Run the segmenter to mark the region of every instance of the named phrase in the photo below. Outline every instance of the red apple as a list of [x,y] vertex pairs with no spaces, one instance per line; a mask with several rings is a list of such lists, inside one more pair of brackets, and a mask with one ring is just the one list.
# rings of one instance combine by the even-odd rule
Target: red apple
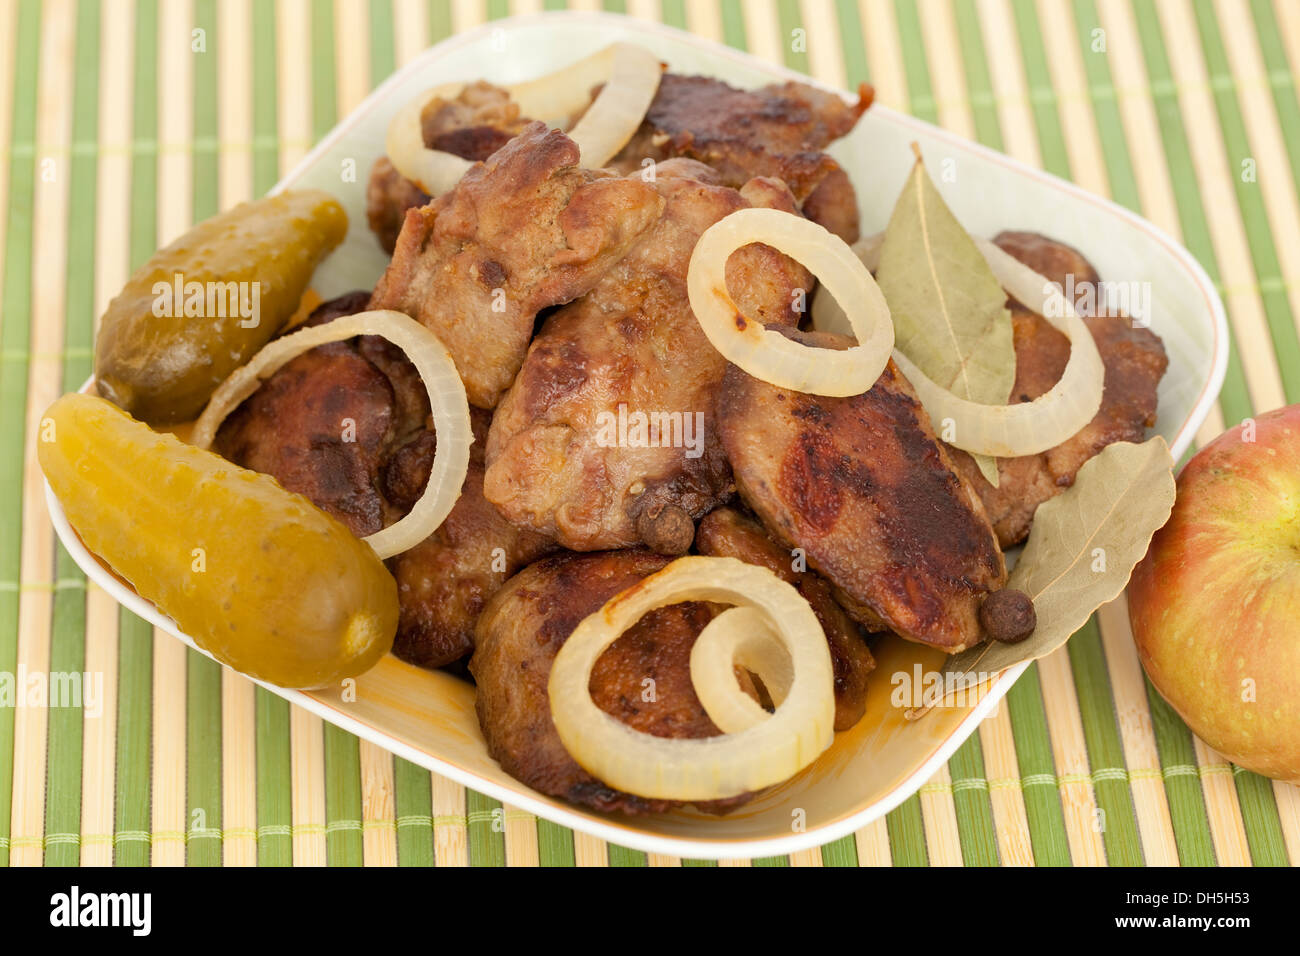
[[1204,741],[1238,765],[1271,777],[1300,783],[1300,404],[1259,415],[1215,439],[1192,458],[1177,479],[1177,499],[1170,521],[1154,536],[1149,552],[1136,569],[1129,585],[1130,618],[1142,664],[1157,690]]

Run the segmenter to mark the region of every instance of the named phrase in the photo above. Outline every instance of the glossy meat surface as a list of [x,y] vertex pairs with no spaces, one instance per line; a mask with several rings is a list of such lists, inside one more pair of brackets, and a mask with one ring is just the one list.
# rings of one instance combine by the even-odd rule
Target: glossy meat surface
[[370,308],[402,310],[431,329],[449,349],[464,382],[471,404],[492,409],[522,365],[538,311],[584,295],[658,218],[663,202],[650,184],[577,167],[579,149],[567,136],[535,122],[482,164],[472,167],[454,189],[426,206],[409,210],[390,265],[374,291]]
[[[529,350],[518,377],[497,410],[488,440],[485,494],[511,522],[553,536],[567,549],[587,551],[631,546],[646,541],[639,518],[665,506],[679,507],[694,520],[732,494],[731,474],[717,436],[712,406],[727,363],[706,338],[689,305],[686,288],[687,265],[700,233],[732,212],[755,204],[794,212],[793,199],[782,183],[755,179],[739,191],[717,184],[714,172],[696,162],[678,159],[659,164],[653,187],[663,201],[663,214],[626,256],[605,274],[586,296],[549,316]],[[752,245],[737,252],[728,262],[728,283],[745,313],[773,326],[797,323],[797,290],[810,288],[813,279],[802,267],[769,247]]]
[[858,209],[852,184],[836,162],[822,151],[832,142],[850,132],[871,101],[871,89],[863,86],[857,103],[851,106],[837,96],[798,82],[774,84],[753,90],[739,90],[713,78],[666,73],[641,128],[613,163],[623,171],[637,170],[644,159],[660,160],[680,155],[698,160],[717,170],[724,184],[737,188],[756,175],[784,180],[807,215],[851,243],[858,238]]
[[[422,383],[402,352],[375,336],[313,348],[283,367],[233,413],[218,433],[215,449],[230,461],[272,476],[343,521],[359,538],[376,532],[407,513],[425,489],[437,444]],[[405,661],[427,667],[442,667],[463,658],[473,650],[473,631],[479,612],[499,586],[518,569],[554,548],[549,538],[512,526],[482,497],[483,450],[490,414],[471,409],[475,440],[463,492],[446,520],[429,538],[387,563],[398,584],[400,616],[393,652]],[[368,293],[325,302],[307,321],[312,325],[364,309]]]
[[[472,653],[476,621],[490,597],[518,570],[555,549],[551,538],[510,525],[483,496],[483,447],[489,415],[475,408],[471,415],[475,436],[470,462],[460,498],[438,530],[415,547],[387,561],[398,585],[400,616],[393,651],[400,659],[425,667],[443,667]],[[395,453],[384,474],[387,498],[404,511],[413,505],[426,484],[437,442],[431,429]]]
[[[717,411],[722,440],[743,499],[782,546],[803,548],[809,564],[836,586],[836,596],[855,619],[873,629],[889,628],[906,638],[954,653],[982,640],[976,612],[985,595],[1003,586],[1007,571],[979,498],[956,472],[909,383],[891,362],[871,390],[851,398],[829,398],[777,389],[730,366],[719,393]],[[786,333],[806,344],[843,349],[850,340],[825,333]]]
[[408,210],[427,204],[431,199],[416,183],[402,176],[386,155],[378,158],[372,166],[366,193],[366,212],[368,225],[383,249],[391,255],[394,249]]
[[[239,465],[276,477],[286,489],[300,493],[344,522],[358,538],[377,532],[399,516],[385,499],[382,488],[384,468],[394,449],[412,438],[429,414],[428,400],[413,369],[387,376],[382,367],[405,363],[404,356],[381,338],[364,337],[317,347],[293,359],[273,375],[226,419],[217,433],[213,450]],[[304,324],[315,325],[365,309],[366,294],[353,294],[321,304]]]

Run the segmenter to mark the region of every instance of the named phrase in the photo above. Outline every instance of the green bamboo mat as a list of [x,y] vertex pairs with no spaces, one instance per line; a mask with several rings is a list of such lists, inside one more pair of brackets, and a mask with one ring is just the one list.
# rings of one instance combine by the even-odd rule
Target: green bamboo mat
[[[574,833],[446,781],[293,708],[147,626],[88,582],[57,544],[45,513],[32,448],[42,409],[89,374],[94,321],[134,265],[197,219],[265,191],[375,85],[433,42],[490,20],[567,4],[510,0],[46,0],[0,0],[0,442],[9,452],[0,456],[0,673],[89,672],[100,690],[81,707],[0,708],[0,861],[14,865],[739,865],[1284,864],[1300,861],[1300,791],[1234,768],[1194,737],[1141,676],[1122,602],[1104,609],[1061,651],[1030,669],[994,713],[929,783],[882,821],[819,849],[765,860],[684,861],[636,852]],[[1112,197],[1182,239],[1218,285],[1230,310],[1233,352],[1224,388],[1201,439],[1262,410],[1300,400],[1300,107],[1300,4],[1250,0],[616,0],[566,5],[663,21],[847,88],[870,80],[881,104],[909,112]]]

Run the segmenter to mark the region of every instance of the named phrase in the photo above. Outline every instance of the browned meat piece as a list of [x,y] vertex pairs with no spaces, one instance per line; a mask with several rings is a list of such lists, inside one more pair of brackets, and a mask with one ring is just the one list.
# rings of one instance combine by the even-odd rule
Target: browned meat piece
[[[236,463],[273,476],[340,519],[359,537],[375,533],[409,511],[427,484],[436,444],[424,386],[403,353],[381,338],[370,336],[314,348],[279,370],[226,421],[217,435],[216,450]],[[400,658],[425,667],[446,666],[471,652],[475,620],[487,600],[512,573],[554,547],[547,538],[510,526],[482,496],[483,450],[490,414],[472,409],[475,440],[461,497],[444,523],[426,540],[388,563],[399,585],[400,620],[393,650]],[[322,304],[305,323],[315,325],[364,309],[370,294],[353,294]]]
[[421,115],[422,139],[429,148],[449,152],[473,161],[483,161],[525,128],[531,120],[523,116],[507,90],[481,80],[467,84],[453,99],[435,98],[424,107]]
[[[344,522],[359,537],[373,534],[395,519],[381,492],[383,466],[394,444],[407,439],[429,413],[427,398],[416,375],[413,384],[400,378],[396,384],[368,356],[391,358],[385,350],[392,347],[382,339],[368,337],[321,346],[295,358],[278,371],[228,417],[217,433],[213,448],[224,457],[244,467],[275,476],[288,490],[300,493]],[[321,304],[303,324],[314,325],[365,309],[366,293],[353,293]]]
[[[985,480],[968,454],[952,448],[954,462],[980,495],[1002,547],[1007,548],[1027,538],[1037,506],[1071,486],[1079,467],[1109,444],[1118,441],[1141,442],[1156,419],[1157,386],[1168,365],[1160,338],[1122,315],[1084,315],[1106,369],[1101,409],[1090,423],[1068,440],[1043,454],[998,460],[999,485],[996,489]],[[1011,397],[1013,402],[1029,401],[1047,392],[1062,376],[1070,352],[1069,340],[1041,317],[1013,301],[1012,312],[1017,373]],[[1100,281],[1094,268],[1075,249],[1033,233],[1003,233],[995,240],[999,246],[1053,282],[1064,284],[1066,275],[1073,275],[1077,296],[1085,295],[1084,287]],[[1096,292],[1086,292],[1095,303]]]
[[705,555],[729,557],[769,569],[783,580],[795,586],[812,607],[825,633],[832,660],[836,706],[834,729],[839,732],[853,727],[865,713],[868,676],[876,664],[858,627],[834,599],[829,583],[814,571],[796,569],[795,558],[771,539],[761,525],[732,508],[724,507],[712,511],[700,521],[696,536],[696,550]]
[[[450,99],[436,98],[426,105],[421,117],[422,137],[426,147],[451,153],[472,161],[483,161],[522,130],[528,121],[522,117],[506,90],[478,80],[466,86],[457,96]],[[373,167],[367,190],[367,216],[369,224],[385,251],[392,253],[408,209],[428,204],[430,197],[413,182],[403,177],[385,156],[378,159]]]
[[[552,660],[578,623],[615,595],[666,565],[670,559],[639,550],[585,555],[565,554],[541,560],[516,575],[495,595],[479,619],[471,671],[477,683],[476,711],[489,751],[506,772],[540,792],[601,810],[634,813],[662,812],[675,805],[672,801],[648,799],[614,790],[584,771],[564,748],[551,718],[547,687]],[[707,605],[689,601],[650,612],[612,644],[596,663],[590,684],[593,700],[601,709],[640,731],[662,737],[700,738],[720,733],[704,711],[690,682],[689,659],[694,640],[715,612]],[[746,797],[706,804],[706,809],[725,810]]]
[[[472,409],[475,441],[471,448],[471,460],[460,498],[442,525],[431,536],[412,549],[389,560],[389,567],[397,581],[401,614],[392,653],[410,663],[429,668],[447,666],[472,652],[475,623],[486,602],[512,574],[555,548],[550,538],[509,525],[483,496],[483,447],[490,415],[486,411]],[[384,490],[395,507],[408,511],[427,484],[436,445],[433,431],[426,431],[391,457],[384,475]]]
[[409,210],[392,262],[375,289],[370,307],[397,309],[417,319],[434,331],[448,348],[465,383],[470,402],[482,408],[493,408],[522,365],[538,310],[567,302],[587,292],[658,217],[663,202],[650,184],[578,167],[579,149],[567,136],[535,122],[482,164],[472,167],[453,190],[424,207]]
[[856,242],[860,236],[860,219],[855,190],[845,170],[839,167],[829,172],[802,204],[802,212],[809,219],[821,225],[829,231],[850,243]]
[[366,201],[367,222],[382,248],[391,255],[394,249],[408,210],[427,204],[431,199],[417,184],[401,175],[386,156],[381,156],[374,163],[367,186]]
[[840,97],[794,81],[753,90],[739,90],[713,78],[664,74],[655,98],[639,131],[614,160],[614,165],[626,173],[639,169],[645,157],[656,161],[680,155],[704,162],[717,170],[724,184],[738,188],[754,176],[769,176],[785,181],[806,214],[850,243],[858,239],[858,209],[852,185],[837,163],[822,151],[828,144],[850,132],[873,98],[872,88],[862,85],[856,105],[846,104]]
[[[976,612],[983,597],[1005,584],[1006,574],[1001,552],[977,495],[956,472],[909,383],[891,362],[870,391],[851,398],[828,398],[775,388],[729,366],[718,396],[718,426],[741,495],[783,546],[803,548],[810,565],[837,586],[836,596],[855,619],[871,628],[888,627],[906,638],[954,653],[982,640]],[[821,347],[846,348],[851,340],[831,334],[787,332],[793,339]]]
[[1057,242],[1037,233],[1022,231],[1003,231],[993,240],[1001,249],[1032,268],[1041,275],[1063,286],[1067,276],[1073,276],[1075,288],[1081,292],[1084,286],[1094,285],[1100,281],[1095,268],[1079,251],[1063,243]]
[[[653,187],[663,198],[663,214],[626,257],[608,271],[585,297],[549,316],[532,345],[518,377],[498,409],[488,438],[485,494],[509,521],[555,537],[566,549],[592,551],[644,544],[678,553],[690,546],[690,523],[732,494],[731,475],[713,422],[713,397],[727,364],[706,339],[689,305],[685,280],[691,253],[701,232],[733,211],[756,204],[794,211],[791,194],[779,181],[755,179],[740,192],[715,184],[715,173],[695,161],[678,159],[660,163]],[[728,284],[747,314],[770,324],[795,325],[796,290],[811,288],[811,274],[770,247],[752,245],[737,252],[728,263]],[[662,546],[655,532],[663,521],[675,519],[682,532]]]

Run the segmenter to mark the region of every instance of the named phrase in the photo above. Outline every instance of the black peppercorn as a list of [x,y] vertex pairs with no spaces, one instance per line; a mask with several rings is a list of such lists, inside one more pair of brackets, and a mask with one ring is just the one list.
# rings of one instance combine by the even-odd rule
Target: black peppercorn
[[990,637],[1003,643],[1017,643],[1027,638],[1036,628],[1036,613],[1031,598],[1023,592],[1013,589],[1002,589],[987,596],[980,606],[979,617],[981,625]]

